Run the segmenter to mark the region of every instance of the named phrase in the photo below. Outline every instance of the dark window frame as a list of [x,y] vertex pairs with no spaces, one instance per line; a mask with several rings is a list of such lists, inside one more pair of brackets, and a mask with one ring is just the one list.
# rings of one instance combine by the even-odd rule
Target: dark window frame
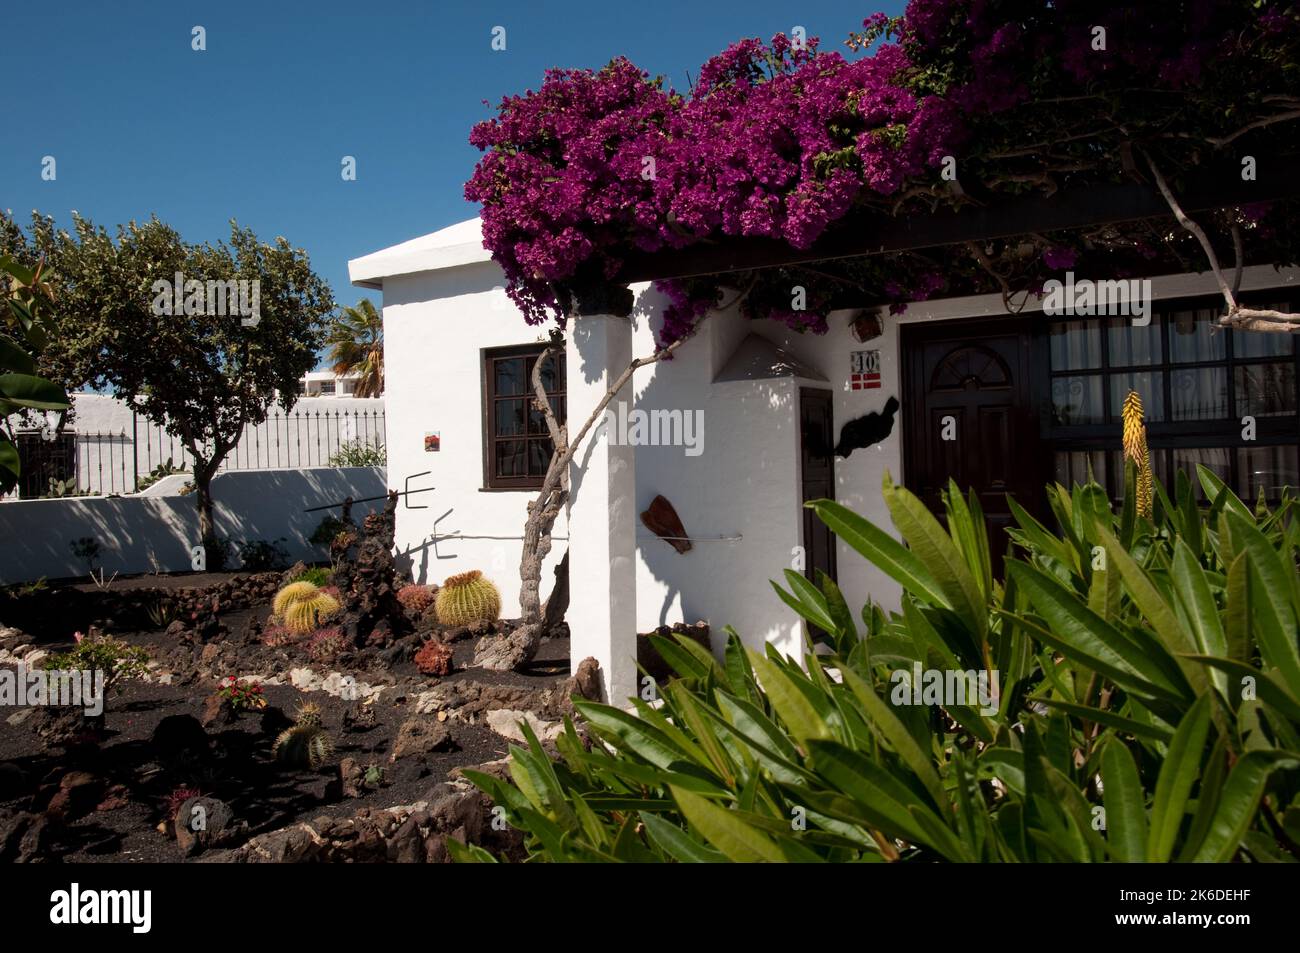
[[[536,359],[546,348],[546,344],[528,344],[480,349],[480,360],[482,412],[482,461],[484,490],[527,491],[540,489],[544,481],[544,467],[543,473],[505,476],[497,475],[496,450],[498,444],[514,441],[524,443],[524,467],[527,472],[531,458],[529,443],[552,444],[543,422],[540,432],[530,430],[532,390],[531,375]],[[522,394],[497,394],[495,363],[502,360],[515,360],[523,358],[524,390]],[[498,435],[496,407],[499,402],[522,399],[525,403],[523,434]],[[559,424],[565,423],[567,407],[567,390],[565,384],[565,355],[562,351],[557,357],[556,390],[547,390]]]
[[[1113,413],[1110,380],[1119,374],[1149,370],[1158,376],[1165,420],[1147,423],[1148,444],[1156,473],[1170,490],[1177,471],[1172,452],[1181,449],[1222,449],[1227,451],[1227,484],[1240,494],[1243,489],[1239,450],[1288,446],[1300,471],[1300,401],[1292,413],[1256,417],[1256,440],[1244,442],[1236,386],[1237,367],[1291,363],[1295,381],[1300,389],[1300,351],[1292,335],[1290,355],[1255,357],[1236,354],[1238,336],[1268,332],[1227,331],[1223,359],[1176,362],[1172,359],[1170,314],[1207,309],[1222,312],[1222,297],[1209,295],[1183,297],[1153,302],[1152,319],[1160,322],[1161,359],[1157,363],[1112,365],[1107,332],[1108,321],[1128,321],[1124,318],[1101,319],[1100,363],[1089,369],[1057,369],[1051,365],[1050,324],[1089,319],[1077,317],[1046,318],[1049,327],[1038,337],[1040,351],[1034,365],[1042,369],[1033,387],[1040,396],[1040,437],[1053,466],[1057,453],[1104,453],[1105,473],[1095,474],[1116,497],[1124,481],[1117,471],[1116,456],[1121,449],[1122,427],[1118,422],[1060,425],[1052,420],[1052,382],[1059,377],[1101,378],[1102,416],[1108,420]],[[1227,380],[1228,417],[1203,420],[1172,421],[1173,371],[1224,367]],[[1283,300],[1294,311],[1293,289],[1267,289],[1239,296],[1243,302],[1263,306]],[[1193,490],[1199,494],[1198,482],[1193,478]],[[1266,495],[1275,500],[1275,492]]]

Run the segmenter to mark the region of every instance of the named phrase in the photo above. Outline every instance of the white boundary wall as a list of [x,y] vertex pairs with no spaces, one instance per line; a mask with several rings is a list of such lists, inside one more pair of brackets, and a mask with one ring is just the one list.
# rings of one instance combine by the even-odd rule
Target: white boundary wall
[[[194,495],[181,496],[88,497],[2,502],[0,515],[0,584],[84,576],[87,566],[72,554],[71,541],[93,536],[100,544],[99,564],[107,575],[157,571],[173,572],[191,570],[191,548],[199,542],[196,501]],[[236,543],[249,540],[280,541],[292,560],[320,561],[329,557],[324,548],[310,545],[307,539],[327,514],[339,515],[339,509],[306,513],[302,510],[342,500],[382,496],[387,488],[384,468],[313,468],[297,470],[234,471],[218,474],[212,482],[217,534]],[[382,501],[355,505],[352,515],[356,521],[382,505]]]

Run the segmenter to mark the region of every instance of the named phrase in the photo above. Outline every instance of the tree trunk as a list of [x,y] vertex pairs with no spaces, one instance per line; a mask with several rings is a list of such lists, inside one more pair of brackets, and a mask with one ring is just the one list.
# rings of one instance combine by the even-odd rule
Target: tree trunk
[[567,438],[567,427],[559,424],[540,379],[542,370],[560,350],[561,344],[551,344],[535,362],[532,378],[534,393],[534,406],[544,414],[554,449],[541,490],[536,499],[528,503],[528,516],[524,529],[520,566],[520,616],[522,624],[535,626],[542,622],[543,609],[540,598],[540,585],[542,566],[552,546],[551,531],[568,497],[568,459],[565,454]]
[[[540,580],[543,563],[551,548],[551,531],[568,498],[569,488],[568,469],[578,447],[619,391],[630,381],[637,368],[664,360],[694,334],[695,329],[648,357],[633,360],[614,382],[570,442],[568,423],[559,425],[540,380],[542,368],[563,345],[557,342],[544,350],[535,363],[532,378],[535,407],[544,414],[554,449],[541,490],[535,500],[529,503],[521,556],[520,625],[504,639],[484,638],[476,649],[475,665],[495,670],[509,670],[529,662],[533,657],[547,626],[555,619],[558,604],[544,614],[540,599]],[[566,553],[564,603],[566,609],[568,596]]]
[[201,466],[196,462],[194,469],[194,479],[200,538],[205,554],[205,566],[210,571],[219,571],[225,568],[225,550],[220,546],[215,530],[214,509],[210,486],[214,468]]

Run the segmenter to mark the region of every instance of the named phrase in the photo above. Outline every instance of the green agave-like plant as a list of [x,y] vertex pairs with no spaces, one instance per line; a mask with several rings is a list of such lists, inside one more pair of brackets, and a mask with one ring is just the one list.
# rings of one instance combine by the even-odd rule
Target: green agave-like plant
[[6,493],[17,485],[21,473],[20,458],[10,417],[25,411],[66,411],[71,405],[62,386],[38,375],[37,357],[47,341],[43,311],[51,293],[48,271],[42,277],[42,266],[30,270],[7,255],[0,255],[0,494]]
[[[887,615],[870,603],[856,621],[834,583],[787,572],[781,599],[829,638],[826,646],[800,660],[747,650],[732,631],[721,662],[690,640],[655,640],[678,674],[655,704],[632,698],[633,710],[574,700],[595,743],[586,746],[569,720],[553,762],[525,724],[528,748],[512,747],[511,783],[466,771],[525,834],[531,859],[549,861],[1272,861],[1300,859],[1300,572],[1296,500],[1288,491],[1277,508],[1245,506],[1210,470],[1198,471],[1204,502],[1180,474],[1172,501],[1158,485],[1150,519],[1136,514],[1133,466],[1119,512],[1096,483],[1047,491],[1058,529],[1055,533],[1013,501],[1009,554],[996,574],[979,501],[950,486],[944,498],[946,527],[916,497],[886,477],[883,495],[902,541],[831,500],[809,504],[840,538],[903,586],[901,610]],[[997,672],[994,704],[896,705],[896,671]],[[449,845],[461,861],[494,860],[478,846]]]

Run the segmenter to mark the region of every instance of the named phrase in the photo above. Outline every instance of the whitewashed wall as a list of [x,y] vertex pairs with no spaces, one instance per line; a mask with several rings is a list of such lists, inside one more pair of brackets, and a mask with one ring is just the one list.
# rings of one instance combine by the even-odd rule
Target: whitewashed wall
[[[94,537],[102,548],[98,563],[108,574],[190,570],[190,549],[200,541],[194,495],[132,497],[86,497],[2,502],[0,508],[0,584],[83,576],[87,567],[71,553],[70,542],[83,537]],[[234,471],[217,475],[212,484],[217,535],[233,541],[262,540],[281,541],[291,560],[322,561],[329,553],[306,542],[327,512],[304,513],[305,509],[341,500],[383,496],[386,484],[383,468],[318,468],[295,470]],[[382,501],[354,506],[355,520],[382,505]]]
[[[496,583],[501,593],[504,613],[518,612],[520,543],[528,504],[537,491],[484,489],[482,349],[539,342],[541,330],[527,326],[501,290],[501,274],[495,265],[483,263],[439,273],[427,273],[384,280],[384,307],[389,487],[401,489],[436,488],[406,497],[397,514],[397,551],[417,581],[441,583],[447,576],[477,568]],[[567,520],[562,517],[554,529],[554,548],[542,576],[543,599],[553,586],[553,571],[567,545]],[[424,451],[424,435],[438,431],[442,448],[437,452]]]
[[[883,335],[863,345],[852,338],[848,313],[832,314],[827,335],[798,334],[773,321],[749,321],[734,313],[713,314],[699,334],[680,348],[671,361],[639,369],[623,399],[638,409],[704,410],[704,453],[687,457],[680,447],[637,446],[634,460],[638,514],[660,493],[672,502],[688,533],[702,540],[682,555],[638,525],[636,626],[640,632],[675,621],[708,621],[716,631],[730,624],[754,647],[768,640],[787,653],[800,651],[800,625],[774,594],[767,580],[780,580],[802,538],[799,470],[798,379],[712,383],[745,335],[763,336],[827,378],[832,393],[835,434],[851,419],[880,410],[892,395],[906,406],[900,375],[899,326],[914,322],[1007,314],[999,295],[912,304],[904,315],[885,319]],[[484,491],[483,482],[481,349],[540,341],[539,330],[527,327],[501,290],[502,275],[492,263],[477,263],[384,280],[390,485],[401,490],[407,477],[427,470],[410,487],[437,486],[435,491],[411,497],[410,502],[428,509],[399,511],[398,546],[418,579],[437,582],[451,573],[480,568],[499,584],[506,607],[517,606],[519,539],[532,491]],[[903,482],[901,410],[887,439],[835,462],[836,500],[897,536],[880,491],[885,472]],[[868,600],[896,610],[900,587],[841,542],[837,553],[839,584],[854,612]],[[649,356],[664,301],[644,284],[635,287],[633,354]],[[879,349],[881,388],[855,391],[849,388],[851,351]],[[1153,278],[1153,293],[1157,299],[1213,292],[1212,276]],[[1246,289],[1294,283],[1296,273],[1255,267],[1246,271]],[[559,520],[551,566],[566,548],[567,523]],[[442,450],[436,454],[423,451],[424,434],[440,431]],[[544,596],[552,580],[549,566],[543,577]],[[741,539],[711,542],[702,538],[735,536]]]
[[[639,632],[675,622],[708,621],[718,632],[714,648],[722,649],[721,627],[731,624],[753,648],[769,641],[785,652],[800,654],[799,625],[768,584],[792,564],[794,548],[801,543],[798,410],[798,383],[791,378],[713,384],[713,379],[753,324],[732,311],[711,316],[700,333],[678,349],[671,360],[639,369],[633,381],[634,407],[641,410],[703,411],[703,439],[699,456],[688,456],[682,446],[637,446],[635,452],[637,513],[646,510],[657,494],[671,501],[689,536],[699,540],[683,555],[638,524],[637,625]],[[639,288],[633,350],[638,357],[654,353],[653,329],[659,322],[664,300],[654,292]]]
[[[704,410],[703,453],[688,457],[681,446],[636,447],[636,505],[639,513],[660,493],[672,502],[689,534],[701,540],[682,555],[638,524],[636,624],[639,632],[680,621],[706,620],[718,630],[730,624],[755,648],[769,640],[788,653],[800,651],[800,626],[767,582],[781,577],[801,539],[797,380],[787,379],[713,384],[713,378],[747,333],[778,333],[730,313],[712,316],[705,331],[679,349],[672,361],[640,369],[620,399],[636,409]],[[532,491],[488,491],[483,488],[481,349],[540,341],[539,331],[527,326],[502,292],[497,266],[486,263],[384,280],[389,486],[398,489],[436,487],[434,491],[412,495],[399,513],[396,548],[418,580],[436,582],[453,573],[479,568],[498,584],[508,611],[518,605],[520,537]],[[638,286],[633,350],[638,356],[654,353],[653,327],[660,319],[663,299],[645,286]],[[841,553],[841,576],[851,579],[846,594],[861,601],[880,582]],[[543,596],[549,592],[553,568],[568,544],[565,518],[555,527],[555,547],[543,575]],[[837,395],[837,421],[850,405],[871,409],[884,399]],[[423,450],[425,433],[439,431],[442,450],[432,454]]]

